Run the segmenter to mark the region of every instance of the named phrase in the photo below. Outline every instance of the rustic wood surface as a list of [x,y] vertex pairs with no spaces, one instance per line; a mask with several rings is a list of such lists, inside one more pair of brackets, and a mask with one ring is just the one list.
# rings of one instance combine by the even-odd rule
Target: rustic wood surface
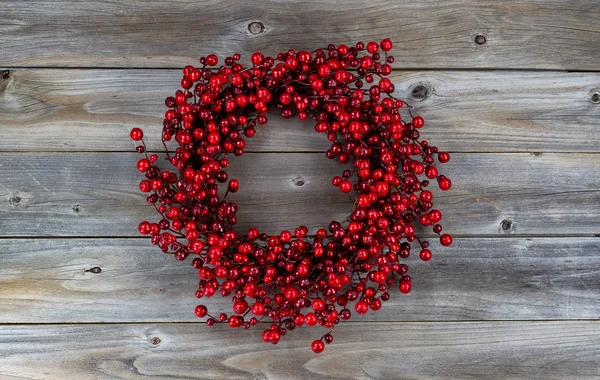
[[[431,242],[435,260],[425,264],[415,257],[407,261],[414,280],[414,289],[407,297],[395,293],[379,312],[357,317],[357,321],[518,320],[597,318],[600,313],[600,279],[597,274],[600,270],[600,262],[597,258],[600,247],[600,238],[458,238],[450,248],[442,249],[437,242]],[[146,239],[8,239],[0,240],[0,323],[195,322],[194,308],[198,301],[193,296],[197,286],[197,272],[189,265],[184,265],[150,246]],[[217,296],[205,303],[215,312],[230,312],[231,300]]]
[[[391,78],[396,86],[395,95],[418,107],[419,112],[426,116],[427,127],[424,132],[428,140],[453,152],[600,152],[600,134],[597,129],[600,113],[600,77],[599,73],[569,73],[518,71],[407,71],[395,73]],[[173,93],[181,76],[181,70],[36,70],[6,71],[4,80],[0,74],[0,125],[5,126],[0,143],[0,151],[131,151],[134,145],[126,136],[132,127],[140,127],[147,131],[149,148],[163,149],[158,138],[164,112],[164,98]],[[250,151],[325,151],[328,147],[327,138],[314,132],[313,122],[290,121],[274,116],[268,124],[259,128],[255,137],[248,140]]]
[[[561,153],[468,154],[455,153],[449,163],[440,167],[454,182],[454,187],[447,193],[434,189],[439,208],[443,210],[444,224],[456,236],[512,234],[519,235],[566,235],[591,236],[600,235],[600,161],[597,154]],[[137,223],[145,218],[155,218],[156,211],[147,204],[137,185],[143,177],[134,166],[139,155],[135,153],[0,153],[0,199],[0,236],[138,236]],[[275,233],[304,224],[313,232],[328,225],[332,218],[343,222],[353,206],[353,199],[330,184],[331,178],[340,174],[345,166],[326,158],[323,153],[248,153],[241,159],[233,159],[228,171],[232,178],[239,178],[241,190],[230,198],[238,201],[239,229],[244,230],[253,225],[268,233]]]
[[377,0],[366,3],[362,0],[311,2],[279,0],[236,1],[232,0],[187,1],[167,2],[158,0],[121,2],[103,1],[60,1],[56,3],[41,0],[31,1],[5,0],[0,3],[0,45],[2,49],[1,65],[8,66],[43,67],[181,67],[185,64],[197,62],[198,56],[217,50],[224,55],[238,52],[246,55],[257,50],[278,52],[292,48],[299,50],[359,40],[381,39],[383,35],[391,37],[397,46],[395,66],[405,68],[510,68],[597,70],[600,66],[600,4],[595,0],[551,1],[525,0],[504,2],[491,0],[461,0],[415,1]]
[[281,379],[297,378],[312,379],[422,379],[426,378],[453,379],[589,379],[600,377],[600,323],[592,321],[514,322],[498,323],[483,322],[449,323],[344,323],[336,333],[336,342],[318,356],[305,349],[313,339],[310,334],[293,331],[277,345],[265,345],[255,331],[235,330],[219,326],[210,328],[203,324],[145,324],[0,326],[0,339],[7,344],[0,345],[0,366],[4,379],[38,379],[42,378],[79,379]]
[[[521,0],[509,1],[443,0],[420,2],[402,0],[348,1],[134,1],[0,0],[0,379],[373,379],[574,379],[600,378],[600,7],[598,0]],[[414,256],[408,260],[415,287],[408,297],[396,292],[381,310],[336,326],[335,342],[317,357],[307,347],[322,331],[293,332],[276,346],[260,343],[260,328],[247,331],[205,326],[193,314],[197,273],[189,266],[164,255],[136,232],[137,222],[155,215],[137,190],[134,145],[126,136],[133,126],[143,127],[152,150],[158,150],[164,98],[176,90],[181,67],[206,54],[250,53],[258,49],[268,53],[387,37],[395,42],[395,94],[414,105],[427,121],[422,137],[452,153],[452,160],[439,168],[454,180],[451,192],[436,192],[436,205],[444,214],[444,229],[456,235],[454,246],[442,249],[433,238],[434,259],[426,264]],[[240,230],[252,225],[271,233],[305,224],[313,231],[334,219],[344,221],[353,202],[330,185],[330,179],[344,167],[323,157],[328,140],[315,133],[311,122],[285,121],[273,114],[268,125],[260,127],[244,158],[233,160],[229,172],[241,181],[242,191],[234,195],[240,206]],[[231,301],[217,297],[208,302],[215,311],[229,311]]]

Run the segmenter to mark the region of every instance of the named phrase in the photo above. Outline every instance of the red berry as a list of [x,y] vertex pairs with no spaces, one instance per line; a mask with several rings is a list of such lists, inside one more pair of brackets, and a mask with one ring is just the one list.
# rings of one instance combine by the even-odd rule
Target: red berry
[[409,281],[402,280],[400,283],[399,289],[401,293],[406,294],[407,294],[411,291],[412,287],[412,281],[409,280]]
[[206,306],[202,305],[198,305],[197,307],[196,305],[195,312],[196,316],[200,317],[201,318],[206,316],[208,311],[207,310]]
[[145,235],[149,234],[151,230],[151,226],[149,222],[145,221],[143,221],[138,225],[138,229],[141,234]]
[[310,312],[305,315],[305,323],[309,326],[313,326],[317,323],[318,319],[315,313]]
[[430,202],[433,198],[433,194],[429,191],[427,190],[423,190],[420,195],[420,199],[424,202]]
[[324,351],[325,345],[322,340],[316,340],[312,342],[311,347],[312,351],[315,353],[320,353]]
[[441,245],[445,246],[449,246],[452,244],[453,240],[452,236],[449,234],[444,234],[440,236],[440,241]]
[[142,180],[140,183],[139,187],[142,192],[146,192],[146,193],[151,191],[151,188],[150,181],[146,180]]
[[412,119],[412,123],[415,128],[420,128],[424,126],[424,120],[421,116],[417,116]]
[[381,49],[386,52],[392,50],[393,45],[391,40],[389,38],[385,38],[387,39],[382,40],[380,44]]
[[143,137],[143,131],[139,128],[133,128],[130,132],[130,138],[135,141],[138,141],[142,139]]
[[446,191],[450,189],[452,185],[451,181],[447,178],[443,177],[445,178],[440,179],[439,184],[440,189],[444,191]]
[[378,44],[375,42],[369,42],[367,45],[367,51],[371,54],[376,54],[379,48]]
[[382,304],[381,300],[377,299],[375,299],[371,301],[370,306],[373,311],[377,311],[377,310],[381,309],[382,305]]
[[228,321],[228,325],[233,328],[236,328],[240,326],[243,322],[242,318],[238,316],[231,316]]
[[299,238],[303,238],[307,236],[308,231],[307,227],[303,226],[299,226],[299,227],[295,229],[294,233],[295,237]]
[[255,240],[259,237],[259,233],[258,229],[254,228],[250,228],[247,232],[247,237],[251,240]]
[[355,309],[358,314],[366,314],[369,306],[367,302],[364,301],[360,301],[355,304]]
[[207,65],[212,66],[213,66],[217,65],[218,61],[218,57],[214,54],[211,54],[206,57],[206,61]]
[[449,161],[450,160],[450,156],[449,153],[445,152],[442,152],[438,153],[438,159],[441,163],[445,163]]
[[228,187],[229,191],[233,193],[237,192],[239,189],[239,182],[237,179],[233,179],[229,181]]
[[264,304],[258,302],[253,305],[251,310],[253,314],[259,316],[264,314],[264,309],[265,311]]
[[341,181],[339,186],[341,191],[344,193],[349,193],[351,190],[352,192],[352,186],[353,186],[351,182],[346,180],[342,180],[344,181]]
[[259,52],[256,52],[252,54],[251,59],[252,63],[256,66],[261,64],[263,62],[264,58],[263,54]]
[[432,255],[431,251],[427,249],[423,249],[420,253],[420,256],[421,260],[425,261],[429,261],[432,257]]
[[244,301],[238,301],[233,304],[233,311],[237,314],[241,314],[245,313],[248,308],[248,303]]
[[325,305],[324,301],[322,299],[318,298],[316,298],[312,303],[312,309],[316,311],[321,311],[324,309]]
[[151,163],[149,159],[143,158],[145,159],[140,159],[138,162],[137,167],[140,172],[144,172],[148,171],[152,164]]

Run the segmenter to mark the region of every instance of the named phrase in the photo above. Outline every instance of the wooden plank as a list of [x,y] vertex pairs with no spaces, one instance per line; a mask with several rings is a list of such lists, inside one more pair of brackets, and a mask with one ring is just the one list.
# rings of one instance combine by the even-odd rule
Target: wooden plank
[[288,379],[292,378],[313,379],[406,379],[425,378],[448,379],[571,379],[594,378],[600,376],[600,326],[598,322],[574,321],[550,322],[440,323],[343,323],[335,329],[335,341],[317,356],[310,351],[310,342],[324,333],[323,329],[312,328],[305,333],[293,331],[276,345],[263,343],[257,330],[234,330],[225,326],[213,327],[197,324],[177,324],[0,326],[0,375],[5,379],[39,378],[50,379],[114,378],[141,379],[149,378],[170,379]]
[[0,44],[3,48],[1,66],[56,67],[177,67],[196,62],[200,55],[216,52],[222,56],[236,52],[246,55],[256,50],[275,53],[289,49],[314,49],[332,43],[351,43],[391,37],[396,44],[396,66],[411,68],[519,68],[589,70],[599,70],[600,46],[600,5],[594,0],[563,1],[557,0],[546,1],[524,0],[509,2],[467,0],[426,2],[375,0],[366,7],[364,1],[329,1],[308,3],[299,1],[275,2],[266,0],[181,2],[167,3],[157,0],[122,3],[89,1],[61,1],[55,2],[6,0],[0,5],[1,23]]
[[[448,193],[436,192],[436,206],[443,211],[445,229],[457,235],[598,235],[600,223],[600,155],[592,154],[457,154],[440,169],[453,180],[454,188]],[[140,220],[157,218],[155,210],[145,202],[145,198],[136,188],[142,177],[134,165],[140,155],[129,153],[1,153],[0,158],[0,178],[5,179],[0,186],[0,236],[137,236],[136,227]],[[292,229],[301,224],[308,226],[311,232],[328,225],[332,219],[343,222],[351,209],[353,201],[351,196],[330,185],[330,179],[345,167],[325,158],[323,153],[249,153],[241,159],[234,159],[229,169],[230,178],[240,178],[241,191],[230,198],[238,203],[239,230],[254,226],[268,233],[279,233],[281,229]]]
[[[0,239],[0,323],[139,322],[198,322],[193,309],[200,302],[207,305],[213,314],[231,311],[231,299],[219,297],[198,301],[194,296],[198,279],[196,271],[188,263],[180,263],[152,246],[144,239]],[[396,291],[380,311],[357,317],[360,321],[528,320],[580,318],[598,318],[600,314],[600,264],[597,259],[600,248],[600,238],[457,238],[453,247],[441,248],[437,242],[433,242],[434,259],[426,264],[415,257],[406,261],[414,278],[414,289],[407,297]]]
[[[597,121],[600,117],[600,104],[594,103],[592,96],[600,91],[600,73],[588,73],[458,71],[397,72],[391,77],[396,87],[396,95],[415,105],[427,121],[422,133],[428,141],[452,152],[600,152],[600,143]],[[177,88],[180,70],[15,70],[5,80],[0,79],[0,151],[132,151],[135,145],[127,137],[131,127],[142,127],[146,132],[149,145],[152,149],[162,149],[159,139],[165,107],[162,100]],[[250,151],[325,151],[329,144],[325,137],[314,132],[312,121],[285,120],[273,115],[269,123],[259,128],[256,136],[248,141]]]

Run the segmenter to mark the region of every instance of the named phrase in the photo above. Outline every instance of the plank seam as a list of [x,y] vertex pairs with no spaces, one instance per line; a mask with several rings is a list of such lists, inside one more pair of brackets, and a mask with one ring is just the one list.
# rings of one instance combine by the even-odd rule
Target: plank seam
[[[393,67],[393,72],[406,72],[429,71],[463,71],[480,72],[499,71],[512,72],[516,71],[529,72],[549,72],[572,73],[600,73],[600,70],[594,69],[562,69],[540,68],[525,67],[521,68],[516,67],[512,68],[492,67],[466,67],[462,68],[456,67]],[[166,71],[181,70],[185,65],[179,66],[173,66],[153,67],[143,66],[139,67],[135,66],[47,66],[0,66],[0,70],[108,70],[129,70]]]
[[[440,324],[444,323],[449,324],[464,324],[517,323],[545,323],[568,322],[579,322],[600,323],[600,319],[584,318],[559,318],[557,319],[528,319],[530,320],[518,319],[468,320],[418,320],[402,321],[388,320],[366,321],[344,321],[342,325],[375,324]],[[206,325],[206,322],[195,322],[183,321],[179,322],[169,321],[159,321],[155,322],[151,321],[131,321],[129,322],[53,322],[29,323],[17,322],[13,323],[7,322],[0,323],[0,327],[7,326],[48,326],[91,325],[155,325]],[[258,322],[262,325],[268,325],[273,322]]]

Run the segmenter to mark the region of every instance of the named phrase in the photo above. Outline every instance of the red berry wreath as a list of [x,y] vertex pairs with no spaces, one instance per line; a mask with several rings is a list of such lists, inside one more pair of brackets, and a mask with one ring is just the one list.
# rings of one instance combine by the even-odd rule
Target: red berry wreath
[[[359,314],[379,310],[390,297],[389,290],[397,284],[401,293],[409,293],[413,284],[406,265],[400,262],[409,257],[412,242],[418,241],[421,260],[430,261],[429,243],[415,236],[415,225],[432,226],[435,233],[441,234],[441,212],[433,208],[431,192],[424,189],[435,179],[442,190],[450,190],[451,182],[434,167],[434,158],[444,164],[450,155],[419,139],[419,129],[425,124],[422,117],[412,115],[412,107],[393,96],[394,86],[388,77],[394,58],[388,54],[393,42],[386,38],[380,43],[330,46],[310,52],[289,50],[272,58],[257,52],[251,55],[252,66],[243,67],[238,53],[226,58],[224,65],[214,70],[219,58],[212,54],[200,59],[201,68],[186,66],[183,71],[182,89],[167,99],[162,138],[167,158],[176,171],[161,170],[157,165],[158,155],[147,153],[140,128],[131,130],[131,139],[143,142],[136,150],[146,155],[136,166],[146,177],[139,186],[162,217],[158,224],[144,221],[139,224],[140,234],[151,235],[151,242],[181,261],[192,255],[192,264],[199,274],[198,298],[212,297],[218,292],[233,299],[233,314],[210,315],[205,305],[198,305],[195,310],[197,317],[208,317],[207,326],[220,322],[248,329],[262,320],[273,323],[261,333],[264,342],[277,343],[287,332],[303,325],[327,327],[330,331],[312,343],[312,350],[319,354],[333,340],[332,331],[336,324],[351,317],[352,309]],[[270,236],[251,227],[244,235],[235,231],[237,204],[226,200],[228,194],[238,192],[239,180],[228,178],[229,155],[242,156],[246,145],[244,137],[253,137],[258,126],[267,122],[266,112],[277,108],[284,118],[314,119],[316,132],[325,133],[332,144],[325,156],[351,165],[331,182],[344,193],[354,192],[357,198],[346,227],[335,220],[311,236],[305,226]],[[439,237],[443,246],[452,244],[452,236],[444,234]],[[166,143],[174,139],[178,146],[170,152]],[[228,182],[227,191],[219,193],[219,183]],[[407,121],[401,117],[401,109],[408,117]]]

